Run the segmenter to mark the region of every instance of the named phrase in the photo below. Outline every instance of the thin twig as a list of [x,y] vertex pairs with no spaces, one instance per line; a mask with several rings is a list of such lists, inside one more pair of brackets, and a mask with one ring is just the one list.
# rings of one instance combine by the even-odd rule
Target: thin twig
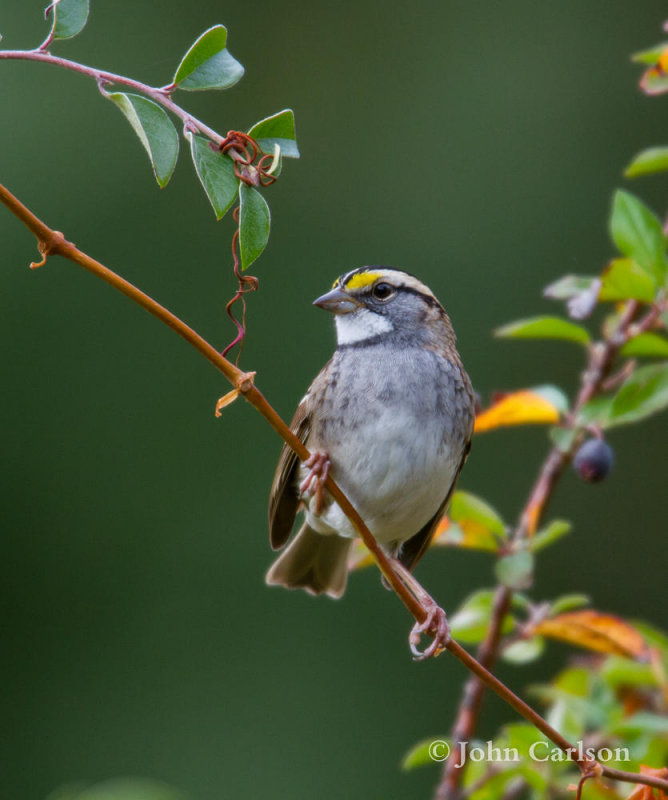
[[[244,372],[222,356],[218,351],[184,322],[143,292],[100,263],[80,250],[60,233],[48,227],[0,183],[0,199],[37,237],[39,250],[45,256],[60,255],[78,264],[127,296],[167,325],[186,340],[224,375],[241,395],[259,411],[301,460],[306,460],[310,455],[308,450],[292,432],[254,384],[253,373]],[[329,477],[324,485],[351,522],[374,557],[381,571],[396,593],[417,621],[423,623],[428,613],[403,583],[362,519],[336,483]],[[451,640],[446,647],[459,661],[565,752],[573,753],[577,752],[566,739],[455,641]],[[602,773],[618,780],[656,786],[668,792],[668,781],[650,776],[622,772],[600,765]],[[597,762],[583,758],[578,764],[583,773],[588,773]]]
[[194,128],[220,146],[225,138],[193,116],[171,99],[171,93],[176,87],[156,88],[135,80],[110,72],[94,68],[38,50],[0,50],[0,59],[25,60],[47,63],[57,66],[82,74],[95,80],[100,88],[113,84],[126,87],[140,92],[162,106],[183,121],[190,129]]

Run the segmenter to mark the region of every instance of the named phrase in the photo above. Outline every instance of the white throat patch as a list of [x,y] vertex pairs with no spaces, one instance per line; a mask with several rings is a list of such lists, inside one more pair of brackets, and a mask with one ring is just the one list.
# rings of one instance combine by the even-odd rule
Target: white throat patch
[[393,326],[387,318],[363,308],[349,314],[335,315],[335,321],[338,345],[348,345],[370,339],[380,334],[387,333],[393,330]]

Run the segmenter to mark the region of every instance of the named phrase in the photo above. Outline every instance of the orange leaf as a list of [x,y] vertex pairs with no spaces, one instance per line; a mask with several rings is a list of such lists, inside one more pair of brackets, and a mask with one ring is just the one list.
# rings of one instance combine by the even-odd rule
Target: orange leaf
[[613,615],[600,613],[594,610],[582,610],[562,614],[544,620],[535,626],[534,633],[565,641],[571,644],[599,652],[618,655],[639,660],[647,660],[648,650],[644,639],[636,629],[621,619]]
[[[636,784],[630,795],[628,795],[627,800],[657,800],[656,795],[652,792],[652,787],[642,784]],[[665,794],[660,791],[660,800],[665,799]]]
[[542,501],[537,503],[534,503],[529,506],[526,511],[527,529],[528,535],[532,537],[535,533],[539,524],[543,507]]
[[668,49],[664,50],[659,58],[657,65],[661,71],[665,73],[668,72]]
[[488,527],[476,520],[463,519],[453,522],[446,516],[440,522],[436,530],[432,543],[439,546],[453,546],[462,548],[482,550],[496,552],[499,548],[498,541]]
[[560,411],[554,404],[540,394],[530,390],[521,390],[507,395],[487,409],[482,412],[476,417],[474,431],[478,433],[504,426],[543,423],[557,423],[560,418]]
[[[628,795],[627,800],[668,800],[668,794],[661,789],[652,787],[642,784],[636,784],[630,795]],[[644,765],[640,765],[640,774],[650,776],[666,780],[668,777],[668,768],[662,768],[656,769]]]
[[440,521],[435,532],[433,542],[445,535],[452,523],[447,515],[444,515]]

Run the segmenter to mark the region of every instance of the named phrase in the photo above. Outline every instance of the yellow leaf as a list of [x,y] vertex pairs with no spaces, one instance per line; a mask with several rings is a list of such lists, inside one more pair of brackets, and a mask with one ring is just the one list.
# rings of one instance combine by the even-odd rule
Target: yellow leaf
[[560,418],[560,412],[557,406],[541,395],[530,390],[521,390],[507,395],[487,409],[476,416],[474,431],[478,433],[504,426],[545,423],[549,424],[558,422]]
[[496,552],[499,548],[498,540],[487,526],[477,521],[466,519],[459,519],[456,523],[444,516],[437,528],[432,543],[438,546],[453,546],[462,548],[482,550]]
[[374,565],[374,558],[368,550],[361,539],[357,538],[354,541],[348,561],[348,567],[349,571],[365,568]]
[[648,656],[647,646],[642,636],[635,628],[616,616],[591,610],[582,610],[562,614],[544,620],[536,625],[533,632],[588,649],[603,653],[619,655],[638,660],[646,660]]

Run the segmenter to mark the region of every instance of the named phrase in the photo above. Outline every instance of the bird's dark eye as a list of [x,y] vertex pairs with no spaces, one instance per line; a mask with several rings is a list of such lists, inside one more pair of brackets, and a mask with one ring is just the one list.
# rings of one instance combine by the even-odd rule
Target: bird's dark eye
[[382,300],[387,300],[393,295],[395,291],[394,287],[389,284],[384,282],[380,282],[373,287],[372,294],[375,299]]

